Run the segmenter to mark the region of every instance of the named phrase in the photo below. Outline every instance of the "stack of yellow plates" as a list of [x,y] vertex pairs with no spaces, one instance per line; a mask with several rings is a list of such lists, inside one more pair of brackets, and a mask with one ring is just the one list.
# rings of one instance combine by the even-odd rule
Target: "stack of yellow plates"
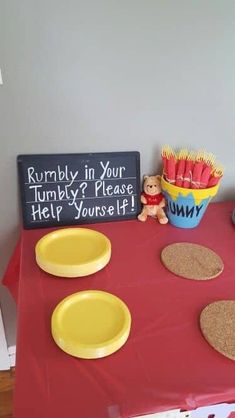
[[37,264],[45,271],[56,276],[67,277],[79,277],[92,274],[102,269],[109,262],[111,255],[111,244],[108,238],[103,234],[93,230],[84,228],[67,228],[63,229],[57,230],[46,235],[39,240],[35,248]]
[[80,291],[67,297],[59,303],[52,314],[51,327],[53,337],[57,345],[65,352],[73,356],[86,359],[92,359],[104,357],[113,353],[122,347],[125,343],[129,335],[131,323],[131,315],[125,303],[117,297],[109,293],[95,290]]

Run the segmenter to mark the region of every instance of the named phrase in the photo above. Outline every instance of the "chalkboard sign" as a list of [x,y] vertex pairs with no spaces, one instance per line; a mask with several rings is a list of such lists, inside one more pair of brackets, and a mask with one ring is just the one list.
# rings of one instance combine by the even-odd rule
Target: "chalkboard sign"
[[22,205],[23,223],[26,229],[97,222],[118,220],[135,218],[140,210],[140,157],[138,152],[115,152],[110,153],[70,154],[22,155],[17,157]]

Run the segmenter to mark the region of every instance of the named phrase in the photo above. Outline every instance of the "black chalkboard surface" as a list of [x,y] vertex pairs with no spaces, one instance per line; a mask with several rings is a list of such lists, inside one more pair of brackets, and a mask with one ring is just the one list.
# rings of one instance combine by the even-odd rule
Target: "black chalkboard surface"
[[22,205],[23,223],[26,229],[97,222],[118,220],[135,218],[140,210],[140,156],[138,152],[114,152],[110,153],[68,154],[22,155],[17,157]]

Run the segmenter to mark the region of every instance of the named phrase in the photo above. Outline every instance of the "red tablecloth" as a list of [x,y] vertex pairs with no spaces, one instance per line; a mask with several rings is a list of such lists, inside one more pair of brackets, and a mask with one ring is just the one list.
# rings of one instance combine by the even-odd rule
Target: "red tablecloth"
[[[235,299],[235,228],[230,221],[235,202],[210,204],[201,224],[197,228],[188,230],[178,229],[170,225],[162,226],[152,219],[143,224],[137,221],[129,221],[88,225],[93,229],[103,232],[112,241],[112,257],[107,267],[92,276],[76,279],[56,278],[40,270],[35,262],[34,247],[39,238],[48,233],[49,229],[22,231],[21,240],[9,265],[4,282],[17,298],[18,310],[18,323],[16,381],[14,405],[14,418],[107,418],[128,417],[177,408],[190,409],[209,404],[235,401],[235,362],[224,357],[210,347],[201,334],[198,322],[200,312],[210,302],[222,299]],[[69,294],[85,289],[97,289],[111,292],[124,300],[132,313],[132,327],[129,339],[122,349],[108,357],[96,360],[82,360],[67,355],[56,346],[50,334],[50,320],[52,312],[59,301]],[[203,282],[180,278],[167,271],[160,261],[160,252],[167,244],[184,241],[192,242],[208,246],[219,254],[224,262],[224,272],[216,279]]]

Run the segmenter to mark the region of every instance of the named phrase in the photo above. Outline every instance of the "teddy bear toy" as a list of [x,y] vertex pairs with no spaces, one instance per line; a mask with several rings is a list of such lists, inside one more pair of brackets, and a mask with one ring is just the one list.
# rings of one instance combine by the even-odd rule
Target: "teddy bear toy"
[[168,220],[165,213],[163,209],[165,206],[165,200],[163,195],[161,192],[161,175],[156,175],[154,176],[144,176],[143,191],[141,195],[141,202],[143,206],[141,213],[138,215],[138,219],[144,223],[149,215],[150,216],[157,218],[160,224],[167,224]]

